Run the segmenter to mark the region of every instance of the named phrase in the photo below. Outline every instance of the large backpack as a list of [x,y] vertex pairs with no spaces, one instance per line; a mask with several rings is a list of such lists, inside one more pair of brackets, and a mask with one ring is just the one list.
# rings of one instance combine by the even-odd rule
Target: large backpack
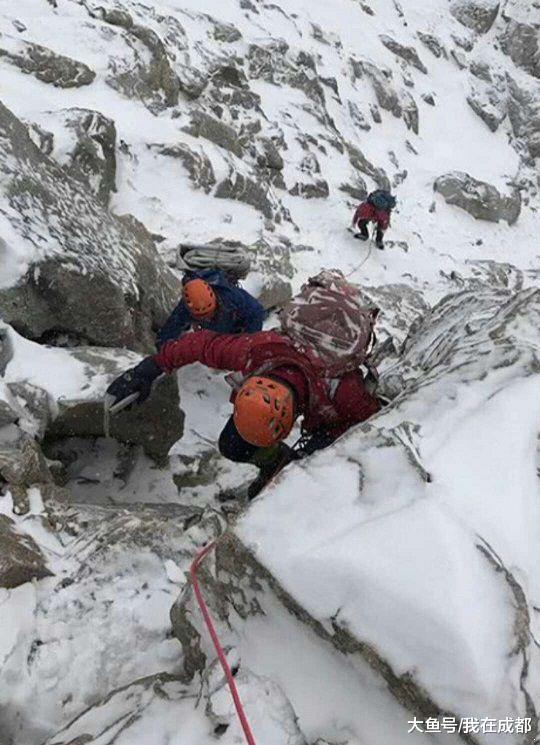
[[396,206],[396,198],[390,194],[390,192],[381,189],[373,192],[368,196],[367,201],[379,210],[390,211]]
[[376,376],[376,371],[369,362],[369,357],[372,347],[375,342],[374,324],[379,312],[379,308],[368,308],[362,304],[359,288],[347,281],[340,270],[325,270],[308,280],[296,297],[291,300],[281,313],[281,329],[302,351],[306,351],[314,356],[329,377],[339,377],[349,371],[356,369],[363,364]]

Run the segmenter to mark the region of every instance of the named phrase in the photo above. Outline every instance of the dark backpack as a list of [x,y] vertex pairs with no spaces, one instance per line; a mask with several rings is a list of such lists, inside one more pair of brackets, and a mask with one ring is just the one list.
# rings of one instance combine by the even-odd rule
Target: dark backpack
[[387,191],[385,190],[377,190],[368,195],[367,201],[377,209],[389,212],[396,206],[396,198]]
[[374,324],[379,312],[378,308],[363,307],[358,288],[346,280],[342,272],[338,270],[324,270],[316,276],[309,279],[296,297],[291,300],[281,313],[281,329],[303,351],[311,352],[329,377],[338,377],[365,364],[371,371],[374,367],[368,363],[368,359],[375,340]]

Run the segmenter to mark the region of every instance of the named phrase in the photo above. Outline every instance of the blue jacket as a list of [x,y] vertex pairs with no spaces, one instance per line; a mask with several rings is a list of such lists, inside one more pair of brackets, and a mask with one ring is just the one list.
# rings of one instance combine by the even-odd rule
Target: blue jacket
[[259,302],[243,289],[231,283],[224,272],[220,270],[209,269],[196,272],[187,272],[183,279],[183,284],[195,278],[203,279],[210,284],[215,291],[218,303],[218,310],[211,319],[193,319],[182,299],[172,312],[165,324],[157,334],[156,345],[158,349],[167,341],[177,338],[190,329],[193,324],[198,328],[225,334],[250,333],[261,331],[265,315],[265,311]]

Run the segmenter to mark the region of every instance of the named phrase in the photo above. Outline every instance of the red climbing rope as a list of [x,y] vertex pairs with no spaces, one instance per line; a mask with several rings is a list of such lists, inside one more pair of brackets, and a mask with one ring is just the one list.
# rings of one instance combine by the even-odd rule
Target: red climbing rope
[[227,681],[241,725],[247,741],[248,745],[256,745],[256,743],[243,708],[233,675],[218,637],[216,630],[200,589],[197,574],[200,565],[204,559],[216,546],[215,540],[203,548],[196,556],[190,568],[190,575],[195,596],[214,646]]

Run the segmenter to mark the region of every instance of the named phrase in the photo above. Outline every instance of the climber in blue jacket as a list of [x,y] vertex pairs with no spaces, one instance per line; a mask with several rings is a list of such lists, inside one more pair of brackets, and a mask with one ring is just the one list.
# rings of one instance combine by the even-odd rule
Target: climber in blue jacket
[[265,313],[262,305],[245,290],[233,283],[222,270],[209,269],[195,272],[191,271],[184,274],[182,298],[158,333],[156,343],[158,349],[167,341],[176,339],[191,328],[210,330],[222,334],[252,333],[262,330]]

